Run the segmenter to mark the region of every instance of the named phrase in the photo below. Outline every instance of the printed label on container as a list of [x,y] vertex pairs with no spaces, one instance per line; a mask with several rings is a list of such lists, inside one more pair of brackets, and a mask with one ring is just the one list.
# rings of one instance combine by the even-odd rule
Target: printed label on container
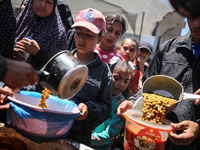
[[136,134],[131,131],[130,129],[126,128],[126,141],[125,150],[162,150],[164,148],[166,141],[163,141],[161,135],[159,131],[148,128],[145,128],[141,130]]

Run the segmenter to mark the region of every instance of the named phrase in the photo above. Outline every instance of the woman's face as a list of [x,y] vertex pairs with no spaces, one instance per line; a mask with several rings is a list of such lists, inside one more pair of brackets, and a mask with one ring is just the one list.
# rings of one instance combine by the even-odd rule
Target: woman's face
[[129,83],[131,76],[131,71],[129,70],[125,67],[115,67],[112,75],[113,79],[113,86],[112,95],[115,96],[121,93],[126,89],[129,84]]
[[49,16],[52,11],[54,7],[54,0],[33,0],[33,9],[36,15],[43,18]]

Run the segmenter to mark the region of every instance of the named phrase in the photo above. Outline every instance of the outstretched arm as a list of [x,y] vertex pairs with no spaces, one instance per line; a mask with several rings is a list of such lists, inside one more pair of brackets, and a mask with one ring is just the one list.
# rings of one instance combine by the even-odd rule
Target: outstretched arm
[[133,105],[133,102],[126,100],[122,102],[117,109],[117,114],[119,118],[123,121],[125,121],[124,113],[127,111],[125,110],[132,109]]
[[4,76],[2,81],[9,87],[13,89],[19,88],[19,89],[23,87],[24,86],[32,85],[36,84],[39,79],[39,77],[37,73],[30,64],[24,62],[18,61],[8,59],[4,59],[6,60],[6,72]]

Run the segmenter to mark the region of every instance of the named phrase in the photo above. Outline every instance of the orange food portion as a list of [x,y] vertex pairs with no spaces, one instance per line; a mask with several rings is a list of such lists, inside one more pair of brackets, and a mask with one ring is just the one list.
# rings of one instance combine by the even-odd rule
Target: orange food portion
[[177,100],[175,100],[175,99],[162,96],[155,94],[143,93],[143,101],[144,107],[142,111],[143,113],[142,119],[146,121],[148,121],[154,123],[162,124],[162,120],[164,119],[166,114],[167,114],[167,109],[174,104]]
[[45,88],[42,92],[42,93],[39,105],[37,106],[43,108],[47,108],[46,101],[50,96],[51,91]]

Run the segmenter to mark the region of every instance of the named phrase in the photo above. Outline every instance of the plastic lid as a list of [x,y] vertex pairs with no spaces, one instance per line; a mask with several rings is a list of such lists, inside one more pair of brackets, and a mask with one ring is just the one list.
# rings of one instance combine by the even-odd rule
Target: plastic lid
[[141,126],[153,129],[160,131],[169,132],[173,130],[173,128],[169,125],[170,123],[170,121],[166,119],[164,119],[162,123],[164,124],[160,125],[162,124],[157,124],[142,120],[141,118],[143,114],[141,110],[131,109],[130,109],[126,111],[124,115],[127,120],[128,118],[128,120],[133,122]]

